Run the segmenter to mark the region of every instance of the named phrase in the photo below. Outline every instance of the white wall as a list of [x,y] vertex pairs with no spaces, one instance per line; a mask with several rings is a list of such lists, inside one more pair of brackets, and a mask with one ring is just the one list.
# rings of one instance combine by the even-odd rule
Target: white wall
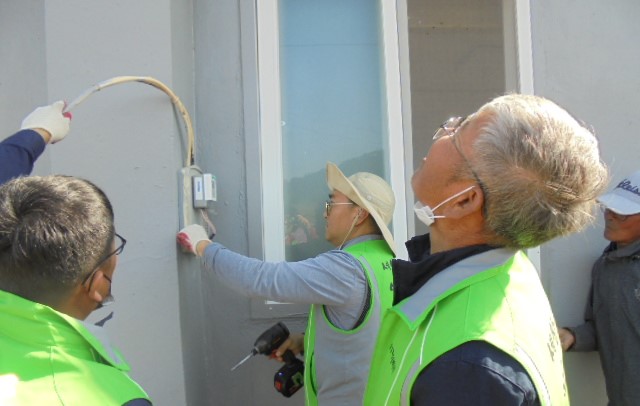
[[[555,100],[594,128],[600,140],[603,158],[611,169],[613,182],[640,168],[640,152],[638,130],[640,123],[638,108],[640,104],[640,77],[637,70],[640,65],[640,48],[637,43],[640,36],[640,3],[636,0],[618,0],[607,2],[592,0],[571,1],[537,0],[531,3],[535,93]],[[551,242],[542,248],[542,276],[560,325],[571,326],[581,322],[590,283],[591,265],[604,249],[606,242],[602,236],[602,220],[599,215],[594,225],[581,234]],[[572,404],[579,405],[607,404],[599,360],[596,353],[568,353],[565,358],[566,371]]]

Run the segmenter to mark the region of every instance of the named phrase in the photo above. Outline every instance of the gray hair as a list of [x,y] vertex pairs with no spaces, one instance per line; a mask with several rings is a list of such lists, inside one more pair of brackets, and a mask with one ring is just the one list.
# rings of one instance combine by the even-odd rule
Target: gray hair
[[50,305],[62,298],[87,275],[94,269],[111,248],[114,235],[113,214],[112,206],[103,191],[89,181],[68,176],[55,175],[42,177],[37,176],[16,178],[0,186],[0,289],[10,292],[30,300]]
[[527,248],[539,245],[555,237],[579,231],[592,221],[596,197],[602,193],[608,182],[608,170],[600,158],[597,140],[592,132],[581,124],[565,110],[553,102],[538,96],[511,94],[496,98],[479,109],[478,113],[487,113],[491,119],[474,142],[474,168],[482,182],[486,193],[485,210],[487,232],[494,237],[493,243],[520,248]]

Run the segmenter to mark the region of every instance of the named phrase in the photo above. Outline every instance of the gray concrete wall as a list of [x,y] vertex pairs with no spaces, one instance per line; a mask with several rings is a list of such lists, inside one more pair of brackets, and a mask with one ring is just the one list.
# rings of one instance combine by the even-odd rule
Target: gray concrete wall
[[[637,43],[640,33],[637,20],[640,15],[640,2],[633,0],[617,0],[610,2],[591,0],[572,1],[539,0],[531,2],[535,93],[554,99],[593,127],[600,140],[603,158],[611,168],[613,182],[640,168],[640,151],[637,132],[640,125],[638,110],[640,103],[640,79],[637,68],[640,64],[640,48]],[[594,225],[579,235],[554,241],[543,247],[541,253],[543,276],[559,325],[570,326],[581,322],[590,283],[591,265],[607,244],[602,235],[603,221],[599,215]],[[568,353],[565,364],[572,405],[600,405],[607,404],[600,364],[596,353]]]
[[[218,232],[216,240],[238,252],[260,258],[262,254],[261,231],[259,154],[257,149],[259,144],[258,124],[255,9],[251,2],[233,2],[217,0],[194,0],[196,113],[198,130],[198,164],[205,170],[218,176],[218,200],[210,211]],[[288,400],[273,390],[273,375],[282,365],[258,355],[233,372],[229,369],[249,352],[254,341],[261,332],[275,323],[275,319],[252,318],[252,301],[222,286],[213,276],[201,273],[198,264],[191,263],[182,268],[183,278],[189,278],[188,294],[200,298],[189,302],[190,311],[201,312],[202,319],[183,319],[191,339],[202,353],[188,354],[185,350],[185,358],[193,362],[187,368],[187,385],[189,389],[189,405],[275,404],[304,404],[304,396],[301,391]],[[283,318],[291,331],[303,331],[305,324],[303,318]]]
[[[178,225],[176,173],[183,161],[180,132],[170,101],[164,93],[147,85],[131,83],[115,86],[96,93],[75,109],[70,134],[63,142],[48,147],[44,157],[38,163],[37,174],[62,173],[87,178],[103,188],[115,207],[117,231],[128,239],[128,244],[120,258],[113,282],[114,305],[91,316],[93,320],[114,310],[114,318],[107,325],[112,341],[122,350],[132,367],[131,375],[147,390],[157,405],[185,405],[177,259],[175,235]],[[109,2],[70,0],[66,1],[4,1],[0,3],[1,63],[0,109],[3,137],[17,128],[23,117],[35,107],[60,99],[71,100],[93,84],[118,75],[154,76],[178,92],[189,108],[193,106],[192,59],[192,43],[189,1],[172,0],[114,1]]]
[[[18,130],[22,119],[34,107],[46,100],[47,96],[44,14],[43,0],[38,1],[20,1],[0,2],[0,56],[3,61],[0,66],[0,139]],[[40,163],[46,165],[48,161],[48,154],[43,156]],[[14,16],[29,16],[28,20],[19,19]]]

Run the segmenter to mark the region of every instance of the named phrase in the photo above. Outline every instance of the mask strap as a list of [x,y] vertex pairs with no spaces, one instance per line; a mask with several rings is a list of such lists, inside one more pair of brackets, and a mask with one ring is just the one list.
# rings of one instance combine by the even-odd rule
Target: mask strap
[[431,214],[425,212],[425,208],[428,206],[424,205],[421,201],[416,201],[414,205],[414,209],[417,213],[419,211],[430,216],[432,218],[445,218],[445,216],[439,215],[429,215]]
[[[434,213],[436,209],[440,207],[444,204],[461,195],[469,191],[475,187],[477,186],[473,185],[451,196],[440,203],[433,208],[432,210]],[[444,216],[434,216],[434,218],[444,218]]]

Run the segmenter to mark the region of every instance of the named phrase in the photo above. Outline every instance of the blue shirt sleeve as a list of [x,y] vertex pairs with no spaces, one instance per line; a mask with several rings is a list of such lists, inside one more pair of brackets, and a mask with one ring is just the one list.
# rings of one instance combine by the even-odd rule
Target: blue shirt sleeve
[[512,357],[488,343],[480,341],[473,341],[464,344],[442,355],[420,373],[411,391],[411,405],[436,405],[459,406],[467,405],[484,406],[507,405],[529,406],[540,405],[535,386],[524,368]]
[[260,297],[287,303],[316,304],[323,304],[328,317],[334,325],[346,329],[351,329],[359,318],[366,303],[367,283],[365,273],[357,259],[347,252],[335,249],[305,260],[294,262],[267,262],[241,255],[232,251],[217,243],[212,243],[206,248],[203,259],[204,269],[215,274],[220,281],[237,292],[247,296]]
[[37,158],[41,155],[45,148],[45,141],[38,133],[32,130],[22,130],[0,142],[0,184],[18,176],[29,175],[33,169],[34,164]]

